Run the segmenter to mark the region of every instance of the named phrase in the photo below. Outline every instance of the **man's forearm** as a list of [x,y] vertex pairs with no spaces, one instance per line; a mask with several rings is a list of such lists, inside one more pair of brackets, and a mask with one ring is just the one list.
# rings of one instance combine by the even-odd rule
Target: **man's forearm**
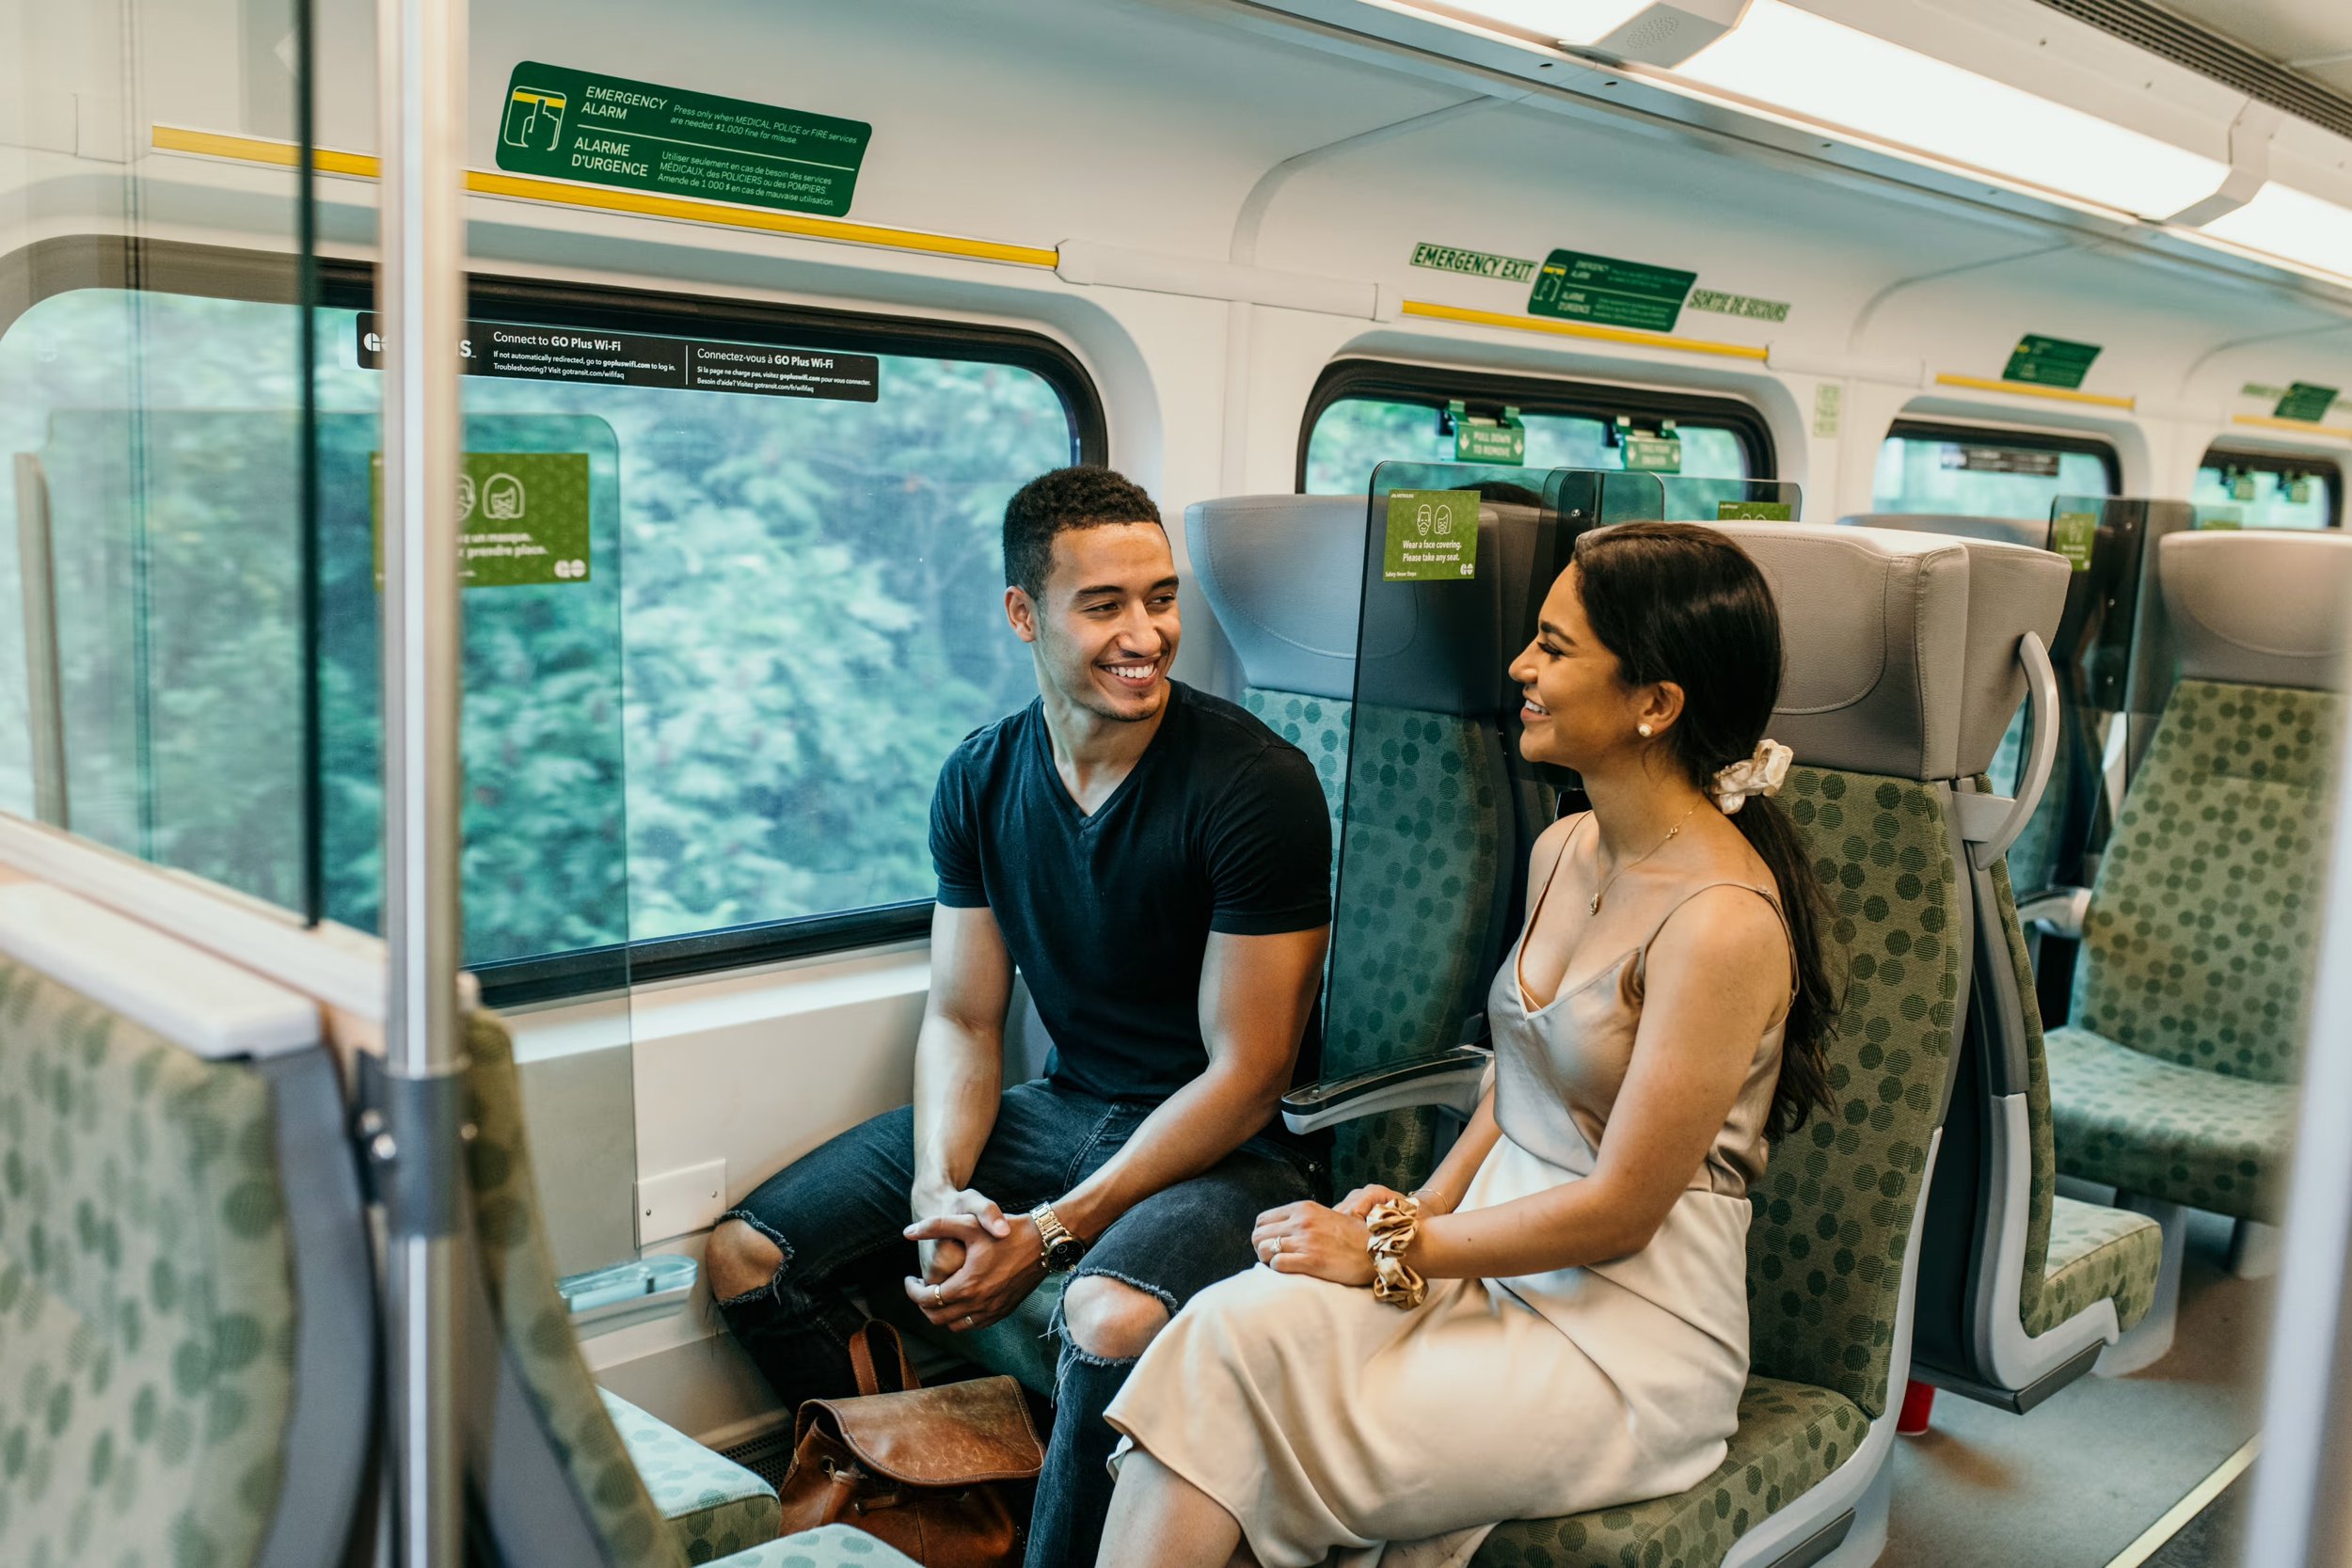
[[967,1188],[995,1117],[1002,1079],[1002,1038],[943,1015],[926,1015],[917,1041],[914,1092],[914,1201],[919,1216],[927,1200]]
[[1240,1068],[1213,1064],[1209,1069],[1162,1103],[1112,1159],[1066,1195],[1053,1200],[1054,1214],[1079,1238],[1092,1242],[1129,1209],[1152,1194],[1205,1171],[1267,1125],[1285,1085]]

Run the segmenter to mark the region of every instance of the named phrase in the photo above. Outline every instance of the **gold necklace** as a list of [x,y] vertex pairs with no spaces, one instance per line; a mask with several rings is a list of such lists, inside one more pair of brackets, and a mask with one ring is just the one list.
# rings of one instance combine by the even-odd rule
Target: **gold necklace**
[[1597,915],[1604,896],[1615,880],[1627,871],[1658,853],[1680,832],[1697,808],[1695,803],[1651,850],[1613,871],[1591,898],[1588,908],[1588,914]]

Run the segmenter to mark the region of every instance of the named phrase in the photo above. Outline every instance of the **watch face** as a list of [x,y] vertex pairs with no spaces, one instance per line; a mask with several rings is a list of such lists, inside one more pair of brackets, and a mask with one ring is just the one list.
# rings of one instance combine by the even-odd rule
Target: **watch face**
[[1065,1238],[1057,1242],[1047,1250],[1045,1261],[1050,1273],[1065,1273],[1075,1267],[1085,1253],[1085,1244],[1074,1238]]

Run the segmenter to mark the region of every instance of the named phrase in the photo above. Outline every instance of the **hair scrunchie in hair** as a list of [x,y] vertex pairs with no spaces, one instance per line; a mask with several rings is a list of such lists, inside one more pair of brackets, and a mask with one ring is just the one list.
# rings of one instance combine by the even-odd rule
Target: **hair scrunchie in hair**
[[1708,791],[1724,816],[1735,815],[1751,796],[1770,797],[1776,794],[1782,786],[1794,756],[1791,749],[1768,737],[1760,741],[1753,756],[1722,768],[1714,776]]

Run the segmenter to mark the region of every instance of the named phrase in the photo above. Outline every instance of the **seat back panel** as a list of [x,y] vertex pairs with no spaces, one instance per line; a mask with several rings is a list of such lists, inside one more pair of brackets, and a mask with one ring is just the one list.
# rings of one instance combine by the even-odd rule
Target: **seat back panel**
[[294,1398],[295,1297],[270,1084],[246,1062],[209,1062],[24,964],[0,958],[0,1562],[36,1568],[135,1560],[241,1567],[259,1561],[282,1483],[283,1450]]
[[1874,1418],[1884,1410],[1907,1247],[1948,1081],[1963,973],[1968,915],[1944,787],[1914,781],[1801,767],[1790,769],[1785,799],[1831,899],[1833,940],[1845,950],[1844,1004],[1827,1051],[1834,1104],[1773,1150],[1756,1192],[1748,1243],[1753,1373],[1826,1387],[1848,1397]]
[[2342,718],[2342,698],[2328,692],[2183,679],[2176,688],[2108,845],[2087,918],[2071,1022],[2131,1048],[2177,1064],[2271,1083],[2294,1082],[2324,889],[2327,773]]
[[[482,1379],[476,1390],[475,1478],[520,1477],[548,1467],[535,1456],[549,1453],[576,1508],[560,1511],[585,1519],[614,1568],[685,1568],[685,1554],[661,1518],[598,1394],[557,1291],[532,1177],[509,1033],[494,1015],[476,1011],[468,1023],[467,1112],[477,1131],[467,1154],[482,1291],[474,1339],[484,1364],[500,1364],[501,1376]],[[526,1523],[561,1501],[510,1485],[490,1485],[485,1509],[500,1555],[510,1568],[560,1560],[547,1553],[546,1530]],[[518,1402],[530,1413],[528,1423],[513,1418]],[[496,1411],[483,1408],[495,1387]],[[511,1454],[508,1444],[520,1444],[525,1455]]]

